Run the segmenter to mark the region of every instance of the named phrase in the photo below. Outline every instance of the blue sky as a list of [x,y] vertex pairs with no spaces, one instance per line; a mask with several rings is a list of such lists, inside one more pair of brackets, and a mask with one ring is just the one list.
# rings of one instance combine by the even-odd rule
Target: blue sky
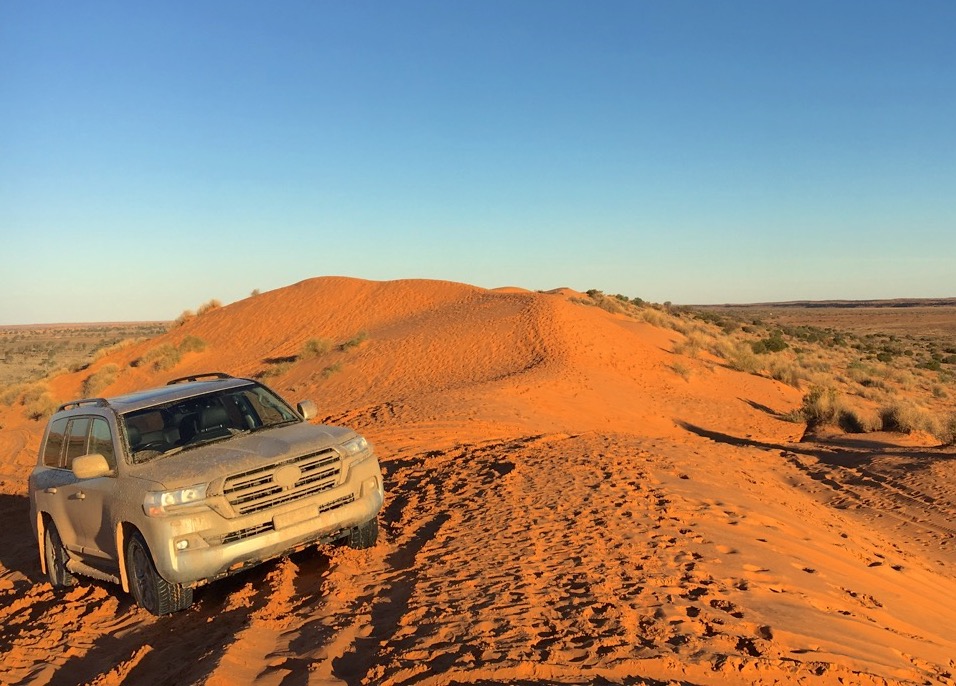
[[496,286],[597,288],[659,302],[702,303],[804,299],[956,296],[956,3],[887,1],[664,2],[473,1],[399,2],[40,2],[0,2],[0,324],[169,319],[212,298],[227,302],[314,276],[345,275],[369,279],[430,278]]

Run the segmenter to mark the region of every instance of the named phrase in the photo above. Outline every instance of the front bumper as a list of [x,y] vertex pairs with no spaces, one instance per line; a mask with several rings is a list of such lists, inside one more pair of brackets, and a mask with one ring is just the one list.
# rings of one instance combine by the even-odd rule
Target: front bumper
[[322,543],[337,539],[377,516],[384,501],[384,489],[378,460],[372,453],[351,465],[343,482],[334,488],[316,495],[251,515],[229,519],[210,509],[191,514],[153,520],[158,524],[147,538],[159,574],[168,581],[185,585],[200,585],[313,543]]

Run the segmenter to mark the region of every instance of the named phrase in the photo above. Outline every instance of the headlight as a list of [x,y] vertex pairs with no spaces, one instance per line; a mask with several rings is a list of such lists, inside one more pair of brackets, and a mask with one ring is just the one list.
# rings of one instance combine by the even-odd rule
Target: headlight
[[208,484],[204,483],[193,486],[169,491],[157,492],[148,492],[145,497],[143,506],[147,516],[156,517],[170,514],[170,510],[182,506],[194,504],[205,499]]
[[363,436],[357,436],[342,444],[342,448],[345,452],[347,456],[355,455],[365,451],[368,449],[368,442]]

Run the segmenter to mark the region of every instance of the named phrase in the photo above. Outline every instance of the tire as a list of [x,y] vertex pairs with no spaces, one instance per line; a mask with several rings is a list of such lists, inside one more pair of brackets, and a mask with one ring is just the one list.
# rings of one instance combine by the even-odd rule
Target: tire
[[45,525],[44,538],[44,551],[47,576],[54,589],[66,588],[74,585],[76,580],[72,573],[67,569],[66,564],[69,558],[55,525],[52,521],[48,520]]
[[134,532],[126,542],[125,558],[130,590],[138,605],[155,615],[164,615],[184,610],[193,604],[193,588],[167,582],[157,571],[146,543],[140,533]]
[[359,526],[352,529],[348,541],[348,545],[354,549],[364,549],[372,547],[376,543],[378,535],[378,525],[377,518],[374,518]]

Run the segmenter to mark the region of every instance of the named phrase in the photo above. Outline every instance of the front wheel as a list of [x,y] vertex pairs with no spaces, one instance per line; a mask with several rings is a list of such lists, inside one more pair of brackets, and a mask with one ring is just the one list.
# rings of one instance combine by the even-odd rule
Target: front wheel
[[157,571],[143,536],[137,532],[130,536],[126,545],[126,565],[131,593],[139,605],[154,615],[163,615],[186,609],[193,603],[193,588],[167,582]]
[[69,587],[76,583],[76,579],[66,566],[68,555],[63,545],[55,525],[52,521],[47,521],[44,533],[44,553],[47,576],[54,589]]
[[377,518],[374,518],[359,526],[352,529],[348,540],[349,546],[355,549],[364,549],[372,547],[377,542],[378,532],[378,527]]

